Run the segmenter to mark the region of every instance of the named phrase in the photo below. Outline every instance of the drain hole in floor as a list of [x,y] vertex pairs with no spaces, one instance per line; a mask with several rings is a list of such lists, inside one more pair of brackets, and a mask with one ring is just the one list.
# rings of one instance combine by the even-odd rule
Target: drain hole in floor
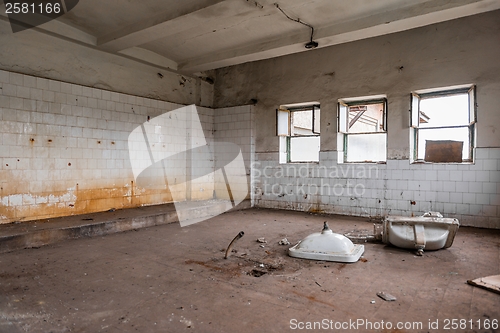
[[267,273],[267,272],[254,269],[248,274],[255,277],[260,277],[265,274]]

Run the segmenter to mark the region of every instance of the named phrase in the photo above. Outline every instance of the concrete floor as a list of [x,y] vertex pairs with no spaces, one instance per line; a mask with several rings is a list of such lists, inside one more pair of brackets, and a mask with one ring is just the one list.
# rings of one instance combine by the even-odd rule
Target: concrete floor
[[[175,223],[98,237],[66,241],[36,249],[25,249],[0,255],[0,332],[273,332],[296,331],[320,321],[317,331],[366,332],[500,332],[491,325],[500,319],[500,295],[465,284],[466,280],[500,273],[500,231],[468,228],[460,228],[454,244],[448,249],[425,253],[423,257],[417,257],[411,252],[376,243],[365,243],[365,256],[359,262],[351,264],[312,261],[287,257],[288,246],[277,245],[284,236],[293,244],[312,232],[320,231],[326,219],[336,233],[372,231],[372,224],[366,219],[315,215],[286,211],[251,209],[224,214],[203,222],[182,228]],[[223,252],[231,240],[240,230],[246,233],[235,245],[233,255],[225,261]],[[398,297],[395,302],[387,302],[375,296],[381,290]],[[452,329],[453,319],[460,320],[458,329]],[[255,240],[260,237],[267,239],[263,247]]]

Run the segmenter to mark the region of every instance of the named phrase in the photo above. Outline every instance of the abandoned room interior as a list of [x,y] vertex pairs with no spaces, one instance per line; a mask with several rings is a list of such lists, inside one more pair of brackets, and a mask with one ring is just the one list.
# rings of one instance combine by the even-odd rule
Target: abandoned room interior
[[272,332],[297,331],[366,332],[500,332],[500,0],[392,0],[370,1],[291,0],[103,1],[93,0],[5,1],[0,9],[0,332]]

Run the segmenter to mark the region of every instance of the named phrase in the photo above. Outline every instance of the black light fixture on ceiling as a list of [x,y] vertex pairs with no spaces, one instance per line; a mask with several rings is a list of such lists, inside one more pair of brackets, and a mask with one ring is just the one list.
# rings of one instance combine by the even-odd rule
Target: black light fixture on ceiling
[[314,30],[313,26],[302,21],[299,18],[295,19],[292,18],[283,11],[280,7],[278,3],[273,4],[290,20],[297,22],[306,26],[310,28],[311,30],[310,41],[304,45],[306,49],[313,49],[317,47],[318,47],[319,44],[315,41],[313,41]]

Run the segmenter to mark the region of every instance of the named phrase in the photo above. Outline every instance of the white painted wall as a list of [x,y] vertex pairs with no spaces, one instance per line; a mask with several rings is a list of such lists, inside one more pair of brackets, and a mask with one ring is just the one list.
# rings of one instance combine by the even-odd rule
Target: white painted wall
[[[500,100],[500,46],[498,39],[500,28],[500,11],[495,11],[412,30],[288,56],[225,68],[217,71],[215,94],[215,107],[219,108],[246,103],[251,97],[259,100],[255,107],[255,148],[254,189],[256,206],[297,210],[331,212],[351,215],[378,216],[387,214],[418,215],[428,210],[436,210],[448,217],[458,217],[463,225],[493,228],[500,228],[500,113],[498,107]],[[478,109],[477,138],[474,164],[409,164],[410,153],[409,112],[410,92],[421,89],[451,86],[460,84],[476,84]],[[388,159],[386,164],[337,164],[337,102],[340,98],[386,94],[388,101]],[[285,166],[278,163],[279,140],[276,134],[276,120],[275,109],[282,104],[298,103],[317,99],[322,104],[320,164],[310,165],[296,164]],[[303,168],[303,174],[293,177],[279,175],[280,168]],[[314,189],[323,185],[338,191],[329,195]],[[371,166],[375,168],[371,175],[361,172]],[[347,191],[356,186],[360,190],[356,193]],[[312,193],[305,192],[310,187]]]

